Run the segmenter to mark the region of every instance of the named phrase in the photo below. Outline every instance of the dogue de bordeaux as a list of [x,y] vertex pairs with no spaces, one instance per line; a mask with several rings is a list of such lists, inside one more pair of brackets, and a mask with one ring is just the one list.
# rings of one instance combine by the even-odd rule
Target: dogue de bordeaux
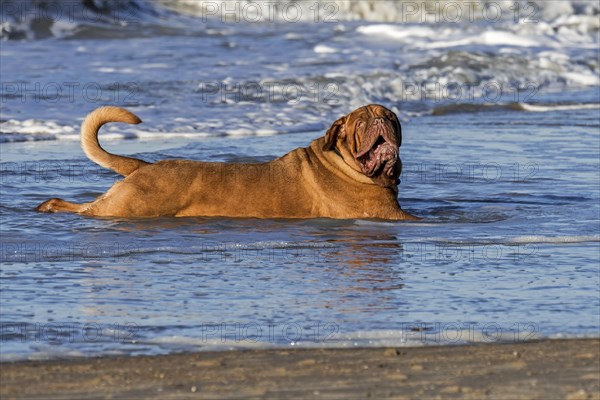
[[110,106],[99,108],[87,116],[81,128],[81,142],[84,152],[91,160],[124,176],[124,180],[117,182],[105,193],[92,202],[77,204],[54,198],[39,205],[36,210],[43,212],[71,212],[94,217],[146,218],[166,216],[179,217],[204,216],[266,218],[313,218],[413,220],[418,218],[402,210],[398,202],[398,185],[401,168],[399,149],[401,142],[401,128],[397,115],[383,106],[372,104],[357,109],[335,121],[324,136],[311,142],[307,148],[298,148],[275,160],[264,163],[219,163],[184,160],[166,160],[150,163],[138,159],[112,154],[104,150],[98,142],[98,132],[101,126],[110,122],[137,124],[142,122],[137,116],[121,108]]

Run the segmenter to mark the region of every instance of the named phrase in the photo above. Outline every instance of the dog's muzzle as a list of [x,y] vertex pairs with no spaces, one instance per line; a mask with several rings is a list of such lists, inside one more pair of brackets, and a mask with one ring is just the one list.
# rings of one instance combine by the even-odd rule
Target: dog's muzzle
[[383,118],[375,118],[366,130],[363,144],[356,155],[357,162],[358,161],[362,171],[366,176],[371,177],[377,176],[382,174],[393,179],[399,159],[398,154],[398,142],[392,124]]

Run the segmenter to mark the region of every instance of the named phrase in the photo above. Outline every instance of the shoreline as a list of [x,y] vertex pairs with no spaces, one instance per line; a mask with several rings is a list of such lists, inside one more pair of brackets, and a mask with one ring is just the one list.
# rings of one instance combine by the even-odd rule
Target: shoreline
[[4,399],[123,398],[346,398],[408,398],[570,399],[600,399],[600,338],[588,339],[548,339],[517,343],[385,348],[317,349],[273,349],[187,353],[151,356],[114,356],[80,359],[6,362],[0,363],[0,397]]

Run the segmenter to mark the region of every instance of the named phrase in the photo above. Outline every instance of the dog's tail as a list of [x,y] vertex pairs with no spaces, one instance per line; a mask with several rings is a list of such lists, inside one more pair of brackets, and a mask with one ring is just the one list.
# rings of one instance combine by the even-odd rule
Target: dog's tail
[[111,106],[105,106],[97,109],[88,115],[83,122],[81,129],[81,145],[86,155],[93,161],[102,166],[113,170],[121,175],[126,176],[143,166],[150,164],[142,160],[112,154],[103,149],[98,142],[98,132],[101,126],[110,122],[121,122],[131,124],[138,124],[142,122],[136,115],[122,108]]

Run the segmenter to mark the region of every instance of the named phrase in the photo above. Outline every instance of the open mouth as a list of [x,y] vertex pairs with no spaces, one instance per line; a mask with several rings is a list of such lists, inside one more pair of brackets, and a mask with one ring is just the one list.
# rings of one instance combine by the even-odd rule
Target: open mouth
[[383,174],[391,178],[394,177],[396,164],[398,161],[398,151],[397,147],[389,143],[381,136],[379,136],[372,147],[369,148],[358,153],[356,157],[364,174],[369,177],[373,177],[378,175]]

